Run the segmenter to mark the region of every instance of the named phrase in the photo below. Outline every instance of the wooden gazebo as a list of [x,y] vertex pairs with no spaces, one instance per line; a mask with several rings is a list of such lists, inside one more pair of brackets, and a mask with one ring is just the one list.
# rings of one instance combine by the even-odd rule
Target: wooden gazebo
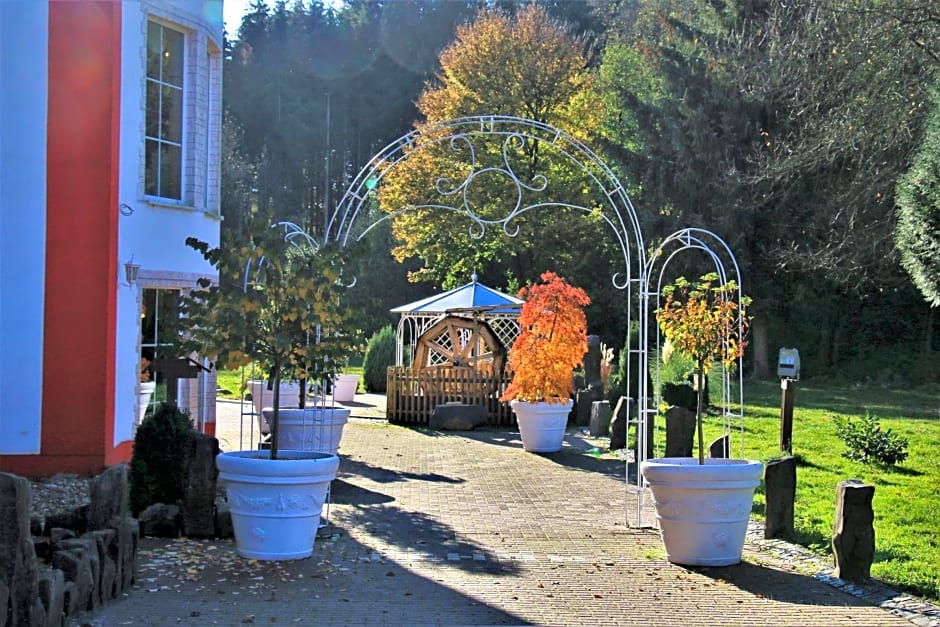
[[387,414],[390,422],[426,424],[436,405],[453,402],[486,406],[491,424],[512,424],[510,408],[497,401],[505,386],[504,369],[507,350],[520,332],[517,321],[521,300],[479,284],[475,276],[471,282],[454,290],[393,309],[395,313],[401,314],[397,337],[396,365],[388,372]]

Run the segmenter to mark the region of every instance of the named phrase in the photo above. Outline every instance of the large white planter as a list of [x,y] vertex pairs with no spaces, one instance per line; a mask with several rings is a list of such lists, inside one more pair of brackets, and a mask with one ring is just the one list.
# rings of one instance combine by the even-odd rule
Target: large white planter
[[510,405],[516,415],[524,450],[531,452],[556,452],[562,448],[569,415],[574,402],[570,399],[564,403],[511,401]]
[[[251,394],[255,415],[259,417],[260,426],[263,433],[269,432],[268,425],[263,416],[263,409],[273,407],[274,401],[274,391],[269,389],[266,381],[252,380],[247,383]],[[300,390],[299,382],[281,382],[280,387],[279,407],[299,408]]]
[[312,554],[321,512],[331,480],[335,478],[339,463],[338,456],[308,451],[280,450],[278,460],[268,459],[269,451],[252,451],[221,452],[216,458],[220,481],[224,483],[231,512],[238,554],[246,558],[264,560],[285,560],[306,558]]
[[763,467],[760,461],[736,459],[705,459],[705,465],[699,465],[698,458],[652,458],[641,463],[640,471],[651,489],[667,560],[676,564],[700,566],[727,566],[740,563],[755,488],[759,485]]
[[[344,429],[351,414],[351,409],[336,406],[322,407],[318,406],[301,410],[281,407],[279,411],[278,424],[278,448],[312,451],[336,455]],[[263,410],[263,415],[269,423],[274,409],[268,408]]]
[[150,402],[155,391],[156,384],[155,381],[147,381],[143,382],[139,382],[139,408],[138,423],[142,421],[150,404]]
[[335,402],[350,402],[354,400],[359,380],[359,375],[355,374],[342,374],[337,376],[334,381],[333,394]]

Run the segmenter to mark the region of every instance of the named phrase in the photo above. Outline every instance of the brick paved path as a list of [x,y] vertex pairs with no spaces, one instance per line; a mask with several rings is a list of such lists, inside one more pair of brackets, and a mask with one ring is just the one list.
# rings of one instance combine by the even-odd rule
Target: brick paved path
[[93,614],[85,625],[249,624],[280,625],[488,625],[511,624],[593,625],[909,625],[913,624],[811,577],[793,572],[769,554],[747,547],[743,564],[734,567],[690,570],[665,562],[657,531],[631,529],[624,523],[636,499],[625,482],[623,461],[590,453],[591,443],[572,431],[563,453],[540,455],[523,452],[517,433],[506,431],[444,433],[390,426],[381,420],[352,420],[346,429],[341,446],[340,475],[333,485],[331,513],[333,534],[317,540],[312,558],[291,562],[254,562],[236,557],[232,541],[142,541],[138,590]]

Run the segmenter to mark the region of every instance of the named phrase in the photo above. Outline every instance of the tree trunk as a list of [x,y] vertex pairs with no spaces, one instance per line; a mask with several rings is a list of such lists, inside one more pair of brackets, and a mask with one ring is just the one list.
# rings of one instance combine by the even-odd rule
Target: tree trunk
[[704,450],[703,427],[703,410],[705,385],[704,372],[704,360],[698,359],[696,365],[696,370],[698,378],[696,422],[698,445],[698,456],[700,465],[704,465]]

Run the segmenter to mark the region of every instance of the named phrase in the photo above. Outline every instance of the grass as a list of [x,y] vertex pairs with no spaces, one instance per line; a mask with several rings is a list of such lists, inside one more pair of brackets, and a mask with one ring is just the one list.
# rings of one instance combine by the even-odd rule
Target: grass
[[[217,373],[217,398],[224,399],[239,400],[243,374],[241,370],[219,370]],[[343,373],[348,374],[360,374],[359,392],[363,392],[362,370],[362,366],[350,366],[343,369]],[[250,369],[246,369],[244,375],[246,382],[251,373]]]
[[[940,412],[940,398],[934,393],[867,388],[816,386],[811,382],[800,382],[797,386],[792,435],[793,452],[798,461],[794,524],[796,537],[792,539],[818,553],[830,555],[837,483],[850,479],[859,479],[875,488],[873,504],[875,519],[876,553],[871,575],[893,586],[936,601],[940,599]],[[870,466],[843,458],[846,447],[837,435],[833,416],[862,417],[867,410],[876,416],[884,429],[890,429],[909,441],[909,458],[897,467]],[[780,455],[780,387],[778,383],[746,383],[745,388],[745,444],[747,457],[767,461]],[[706,443],[719,436],[721,427],[716,417],[706,420]],[[754,515],[763,516],[765,503],[762,485],[755,497]],[[732,452],[736,457],[740,451],[740,432],[733,435]]]

